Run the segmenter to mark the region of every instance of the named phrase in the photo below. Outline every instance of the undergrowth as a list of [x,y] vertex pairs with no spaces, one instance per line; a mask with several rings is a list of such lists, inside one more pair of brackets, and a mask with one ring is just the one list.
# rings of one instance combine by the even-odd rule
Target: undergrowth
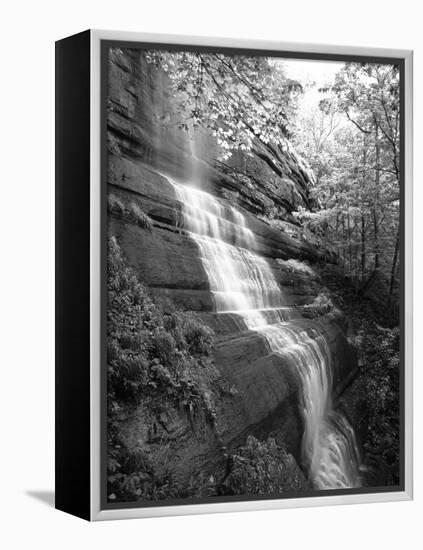
[[364,405],[366,413],[366,429],[363,444],[368,484],[395,485],[399,484],[400,462],[400,332],[399,327],[385,328],[367,320],[363,323],[355,338],[355,344],[362,357],[361,375],[358,380],[356,391]]
[[307,483],[301,471],[292,456],[282,447],[276,444],[275,440],[270,437],[267,441],[261,442],[252,436],[248,436],[245,446],[239,448],[230,458],[230,473],[225,483],[230,493],[238,495],[261,495],[278,494],[289,492],[303,491],[307,489]]
[[119,218],[124,218],[125,220],[151,232],[153,225],[151,218],[134,202],[130,202],[126,207],[122,200],[112,193],[109,193],[107,198],[108,202],[108,209],[109,213]]
[[356,416],[362,445],[366,484],[370,486],[381,485],[397,485],[399,481],[400,436],[400,328],[390,309],[385,305],[381,306],[378,297],[357,295],[356,290],[352,284],[345,279],[335,266],[320,266],[321,279],[328,285],[333,300],[342,310],[348,320],[348,339],[356,348],[359,359],[359,375],[353,386],[352,393],[352,414]]
[[181,496],[181,488],[174,483],[170,473],[157,473],[151,458],[141,449],[128,449],[120,436],[119,423],[123,415],[147,399],[153,415],[160,415],[165,406],[176,407],[187,414],[191,421],[201,412],[210,424],[214,423],[215,413],[210,383],[217,375],[211,356],[213,341],[213,332],[188,313],[176,310],[172,303],[154,301],[145,286],[140,283],[133,269],[126,264],[116,238],[112,237],[109,242],[108,257],[107,359],[108,363],[108,488],[109,500],[135,500],[141,497],[145,500]]

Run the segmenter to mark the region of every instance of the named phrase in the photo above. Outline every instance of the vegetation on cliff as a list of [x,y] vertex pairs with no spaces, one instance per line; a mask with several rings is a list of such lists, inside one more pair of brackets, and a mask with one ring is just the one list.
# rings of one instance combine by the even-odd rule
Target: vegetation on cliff
[[121,219],[125,219],[128,223],[132,223],[151,232],[152,228],[152,222],[148,215],[134,202],[130,202],[127,208],[124,204],[117,196],[112,193],[108,193],[108,210],[111,215]]
[[130,416],[130,411],[144,399],[148,401],[152,419],[145,418],[146,423],[150,422],[150,429],[154,430],[154,424],[167,407],[175,407],[192,419],[202,413],[212,425],[215,413],[213,406],[213,386],[219,377],[211,358],[213,339],[212,331],[185,312],[177,311],[171,303],[160,304],[153,301],[145,287],[138,280],[133,270],[126,264],[116,239],[110,238],[108,252],[108,299],[107,322],[108,346],[107,352],[108,368],[108,499],[131,500],[167,497],[171,494],[180,492],[180,488],[171,486],[170,476],[165,473],[158,475],[156,465],[142,447],[132,450],[125,447],[119,428],[122,420]]
[[147,52],[147,60],[168,74],[175,95],[177,123],[183,129],[208,128],[216,138],[224,159],[228,159],[233,151],[239,150],[248,153],[254,148],[256,140],[275,154],[273,147],[287,147],[288,122],[292,117],[296,98],[301,89],[300,83],[286,77],[281,67],[274,64],[268,57],[250,56],[238,56],[201,52],[167,52],[155,50]]
[[261,442],[252,436],[248,436],[245,446],[240,447],[236,452],[229,457],[229,464],[230,472],[225,482],[228,493],[240,495],[275,495],[290,492],[300,492],[309,489],[308,483],[293,457],[282,447],[276,444],[275,440],[270,438],[266,441]]

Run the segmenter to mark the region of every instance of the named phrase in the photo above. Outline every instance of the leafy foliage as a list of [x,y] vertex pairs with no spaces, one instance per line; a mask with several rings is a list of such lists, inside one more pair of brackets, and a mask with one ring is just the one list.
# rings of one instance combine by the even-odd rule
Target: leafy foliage
[[153,225],[152,221],[148,215],[134,202],[130,202],[126,207],[122,200],[112,193],[109,193],[107,198],[108,202],[108,209],[109,213],[117,217],[126,219],[127,221],[151,232]]
[[318,206],[314,211],[299,210],[296,217],[319,242],[337,254],[345,276],[351,279],[358,293],[367,291],[374,283],[385,287],[385,304],[391,305],[398,290],[399,270],[399,80],[398,66],[390,65],[355,64],[348,63],[338,72],[333,87],[322,90],[318,107],[299,112],[294,133],[295,144],[302,154],[307,156],[316,175],[316,185],[312,192]]
[[261,442],[252,436],[248,436],[246,445],[238,449],[237,453],[231,456],[230,474],[226,480],[226,485],[232,494],[250,495],[279,494],[289,491],[299,491],[308,489],[304,476],[292,456],[283,448],[277,445],[274,439],[270,438],[266,442]]
[[399,482],[400,413],[399,406],[400,346],[400,336],[398,327],[391,329],[381,327],[373,323],[365,323],[358,334],[356,343],[361,352],[363,360],[362,374],[358,391],[364,400],[367,413],[367,429],[363,447],[366,454],[366,461],[376,477],[380,479],[381,471],[386,472],[380,484],[392,485]]
[[[399,133],[400,129],[399,80],[399,65],[361,64],[351,63],[346,65],[338,74],[333,89],[337,97],[339,109],[346,114],[348,120],[352,122],[361,133],[369,136],[375,133],[380,135],[380,145],[383,154],[387,155],[387,163],[382,163],[384,170],[399,179]],[[376,166],[376,171],[382,167]]]
[[286,146],[287,126],[295,97],[301,90],[301,85],[285,77],[281,65],[266,57],[231,56],[214,53],[186,52],[169,52],[156,50],[147,52],[147,60],[168,74],[177,103],[178,126],[185,129],[209,128],[223,151],[222,159],[228,159],[233,150],[251,151],[254,139],[259,139],[262,143]]

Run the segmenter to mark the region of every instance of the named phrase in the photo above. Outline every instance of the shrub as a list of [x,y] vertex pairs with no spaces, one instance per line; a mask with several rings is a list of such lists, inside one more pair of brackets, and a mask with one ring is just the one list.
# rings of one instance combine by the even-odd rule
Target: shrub
[[151,392],[151,378],[156,385],[159,377],[161,381],[168,380],[165,392],[169,394],[169,387],[179,391],[185,400],[186,393],[200,393],[195,373],[210,361],[209,357],[213,340],[213,332],[187,312],[180,312],[173,309],[169,312],[165,312],[162,306],[153,301],[145,287],[139,282],[132,269],[126,266],[116,239],[112,238],[109,243],[108,266],[108,362],[110,366],[111,389],[118,392],[121,399],[141,396],[143,387]]
[[286,260],[278,259],[276,260],[277,264],[284,268],[289,272],[300,273],[308,276],[312,279],[316,279],[316,274],[314,270],[308,263],[304,261],[300,261],[294,258]]
[[127,210],[127,219],[138,226],[151,232],[153,225],[150,217],[133,202],[131,202]]
[[115,194],[109,193],[107,198],[108,202],[108,210],[110,214],[118,218],[124,218],[130,223],[132,223],[151,232],[153,225],[151,218],[134,202],[130,202],[126,208],[124,204]]
[[323,291],[318,294],[310,305],[314,307],[318,307],[322,309],[329,310],[335,307],[331,297],[327,292]]
[[122,202],[117,196],[112,193],[109,193],[107,197],[108,205],[108,210],[109,212],[117,217],[122,217],[124,213],[125,208]]
[[274,439],[270,438],[262,443],[253,436],[249,436],[245,445],[230,457],[230,472],[225,483],[230,493],[242,495],[280,494],[289,491],[305,491],[308,487],[305,478],[292,456],[283,448],[277,445]]
[[186,315],[181,318],[182,326],[182,332],[190,352],[195,355],[209,355],[211,351],[213,334],[211,329],[194,318]]
[[377,477],[383,474],[385,478],[379,481],[384,485],[391,485],[399,483],[400,413],[399,393],[400,359],[400,334],[398,326],[392,329],[380,327],[374,323],[366,323],[359,332],[356,343],[361,352],[363,365],[361,369],[358,392],[364,401],[367,414],[367,427],[365,439],[363,445],[366,455],[366,461]]

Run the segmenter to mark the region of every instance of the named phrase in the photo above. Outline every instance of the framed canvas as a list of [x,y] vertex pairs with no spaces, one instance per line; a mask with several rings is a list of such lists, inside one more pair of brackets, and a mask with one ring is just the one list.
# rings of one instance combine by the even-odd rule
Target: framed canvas
[[141,34],[90,30],[56,42],[56,507],[89,520],[95,520],[412,499],[412,51]]

